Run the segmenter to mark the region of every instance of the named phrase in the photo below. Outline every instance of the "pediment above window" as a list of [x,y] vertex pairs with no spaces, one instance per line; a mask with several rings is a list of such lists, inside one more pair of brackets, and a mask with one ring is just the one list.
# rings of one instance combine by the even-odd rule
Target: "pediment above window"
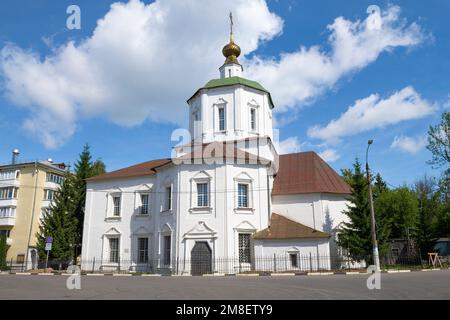
[[121,235],[121,232],[117,229],[113,227],[114,228],[110,228],[106,233],[105,231],[104,235],[107,236]]
[[199,221],[197,225],[193,228],[184,234],[183,238],[215,238],[217,233],[216,231],[215,231],[211,228],[203,221]]
[[252,224],[248,221],[242,221],[241,223],[237,225],[234,229],[240,231],[250,231],[252,232],[257,230],[257,228]]
[[194,180],[210,180],[211,178],[211,176],[206,172],[202,170],[202,171],[199,172],[195,174],[192,178]]
[[256,100],[252,99],[249,103],[248,101],[248,105],[249,107],[258,108],[259,106],[258,102]]
[[213,104],[216,105],[223,105],[228,103],[227,101],[222,98],[220,98]]
[[234,180],[239,181],[252,181],[253,179],[249,174],[245,172],[241,172],[241,173],[234,177]]
[[150,234],[150,232],[147,228],[143,227],[141,227],[137,229],[131,234],[136,235],[146,235]]

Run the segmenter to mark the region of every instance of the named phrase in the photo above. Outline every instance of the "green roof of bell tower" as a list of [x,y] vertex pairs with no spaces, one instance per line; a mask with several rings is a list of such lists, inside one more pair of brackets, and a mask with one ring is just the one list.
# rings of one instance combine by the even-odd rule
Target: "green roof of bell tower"
[[274,108],[274,105],[269,91],[267,90],[260,84],[258,82],[235,76],[232,77],[217,79],[210,80],[207,84],[198,90],[188,101],[192,99],[200,90],[205,89],[211,89],[216,88],[236,85],[240,85],[264,92],[268,94],[270,102]]

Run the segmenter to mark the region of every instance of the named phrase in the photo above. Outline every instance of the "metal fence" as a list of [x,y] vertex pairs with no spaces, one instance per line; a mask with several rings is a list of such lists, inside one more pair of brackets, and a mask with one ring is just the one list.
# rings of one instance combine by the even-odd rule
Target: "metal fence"
[[[148,273],[168,275],[174,274],[181,275],[226,274],[251,273],[275,273],[292,272],[296,273],[342,271],[363,271],[371,264],[371,257],[357,257],[327,256],[310,254],[304,255],[292,254],[280,256],[252,257],[248,261],[243,261],[237,257],[214,258],[210,256],[198,257],[189,260],[176,258],[167,263],[163,263],[163,259],[150,259],[143,261],[120,259],[113,261],[94,258],[86,260],[80,260],[76,262],[51,260],[47,262],[43,260],[35,261],[8,261],[6,270],[13,272],[30,272],[34,271],[43,272],[47,266],[47,271],[64,272],[70,266],[77,265],[83,273]],[[419,256],[401,257],[386,256],[381,259],[382,269],[409,268],[420,268],[427,267],[428,262],[421,260]]]

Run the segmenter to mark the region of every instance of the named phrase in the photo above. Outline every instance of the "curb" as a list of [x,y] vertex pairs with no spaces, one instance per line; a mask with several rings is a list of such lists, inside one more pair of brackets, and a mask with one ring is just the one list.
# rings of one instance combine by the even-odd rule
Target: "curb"
[[86,274],[86,276],[105,276],[105,274]]
[[[269,276],[278,277],[301,276],[317,276],[340,275],[367,275],[367,271],[346,271],[324,272],[308,272],[293,272],[279,273],[281,272],[273,273],[268,272],[258,273],[244,273],[240,274],[226,273],[204,274],[201,276],[206,277],[260,277]],[[188,274],[173,275],[169,274],[144,274],[122,273],[81,273],[82,276],[99,277],[103,276],[112,277],[188,277],[192,276]],[[47,273],[25,272],[0,272],[0,275],[10,275],[27,276],[31,275],[36,276],[70,276],[74,273]],[[431,269],[418,269],[382,270],[381,273],[393,274],[396,273],[424,272],[439,271],[447,270],[447,268],[435,268]]]
[[333,275],[336,273],[330,272],[311,272],[309,273],[306,274],[312,276],[329,275]]
[[296,274],[294,273],[271,273],[270,276],[296,276]]
[[368,273],[358,272],[345,272],[345,275],[365,275]]

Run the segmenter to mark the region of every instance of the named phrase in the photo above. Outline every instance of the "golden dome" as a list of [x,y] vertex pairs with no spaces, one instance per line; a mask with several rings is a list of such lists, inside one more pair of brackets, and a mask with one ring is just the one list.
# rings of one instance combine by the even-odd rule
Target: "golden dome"
[[238,63],[237,57],[238,59],[239,55],[240,57],[241,51],[240,47],[231,40],[230,43],[225,46],[222,51],[224,56],[226,57],[226,59],[225,64],[234,63]]
[[230,64],[234,63],[235,64],[239,64],[238,60],[237,59],[240,55],[241,54],[241,50],[239,46],[238,45],[234,43],[233,28],[233,19],[231,11],[230,14],[230,41],[222,50],[223,54],[226,58],[225,64]]

